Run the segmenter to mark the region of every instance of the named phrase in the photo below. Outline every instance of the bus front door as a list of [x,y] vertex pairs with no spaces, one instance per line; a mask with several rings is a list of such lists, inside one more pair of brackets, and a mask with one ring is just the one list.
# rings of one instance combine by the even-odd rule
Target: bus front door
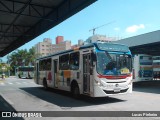
[[85,94],[89,94],[90,92],[90,62],[91,56],[89,52],[88,54],[84,54],[83,57],[83,91]]

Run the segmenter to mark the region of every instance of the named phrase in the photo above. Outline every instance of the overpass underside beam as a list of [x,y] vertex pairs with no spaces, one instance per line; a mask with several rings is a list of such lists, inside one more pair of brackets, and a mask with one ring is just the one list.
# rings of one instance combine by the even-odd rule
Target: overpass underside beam
[[133,55],[134,54],[147,54],[155,56],[160,56],[160,49],[159,45],[160,47],[160,42],[155,42],[157,43],[152,43],[145,45],[138,46],[130,47],[130,49]]
[[1,57],[21,46],[48,30],[57,25],[74,14],[96,1],[97,0],[55,0],[51,1],[50,5],[47,1],[49,0],[41,1],[37,2],[36,0],[28,0],[24,1],[10,0],[1,0],[0,3],[0,15],[3,15],[2,16],[0,20],[0,43],[2,43],[6,40],[8,40],[8,44],[5,44],[5,47],[1,48],[0,49],[0,55]]

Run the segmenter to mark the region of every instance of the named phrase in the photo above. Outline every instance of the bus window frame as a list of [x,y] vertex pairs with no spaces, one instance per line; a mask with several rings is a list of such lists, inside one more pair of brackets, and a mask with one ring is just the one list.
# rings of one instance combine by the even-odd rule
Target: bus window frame
[[59,56],[59,70],[69,70],[69,54],[70,53]]
[[[74,52],[69,54],[71,55],[68,57],[70,57],[69,60],[69,67],[70,65],[69,69],[72,70],[78,70],[79,69],[80,59],[80,52]],[[70,56],[74,54],[78,54],[78,56],[73,56],[73,58]],[[78,57],[77,61],[76,59],[75,61],[76,58],[74,57]],[[75,58],[75,59],[74,60],[74,58]]]

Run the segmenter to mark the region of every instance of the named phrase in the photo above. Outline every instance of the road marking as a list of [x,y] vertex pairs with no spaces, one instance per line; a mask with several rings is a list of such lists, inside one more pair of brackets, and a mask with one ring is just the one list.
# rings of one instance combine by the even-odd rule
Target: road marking
[[32,81],[28,81],[24,82],[26,81],[21,82],[23,81],[17,82],[12,82],[4,81],[0,81],[0,85],[3,86],[8,85],[6,84],[11,85],[25,85],[30,84],[34,84],[36,83]]
[[27,82],[23,82],[23,84],[29,84]]
[[16,82],[16,84],[20,84],[22,83]]
[[5,84],[4,83],[0,83],[0,85],[4,86]]
[[32,80],[30,83],[34,83]]
[[10,83],[10,85],[14,83],[8,82],[9,85]]
[[0,80],[0,83],[4,82],[4,80]]

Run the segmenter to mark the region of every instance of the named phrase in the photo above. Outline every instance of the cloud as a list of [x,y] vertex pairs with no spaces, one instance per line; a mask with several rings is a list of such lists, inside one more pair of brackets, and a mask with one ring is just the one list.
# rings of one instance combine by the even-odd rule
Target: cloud
[[130,27],[126,28],[126,32],[131,33],[135,33],[136,32],[140,29],[145,29],[145,25],[143,24],[139,24],[141,25],[136,25],[128,26]]

